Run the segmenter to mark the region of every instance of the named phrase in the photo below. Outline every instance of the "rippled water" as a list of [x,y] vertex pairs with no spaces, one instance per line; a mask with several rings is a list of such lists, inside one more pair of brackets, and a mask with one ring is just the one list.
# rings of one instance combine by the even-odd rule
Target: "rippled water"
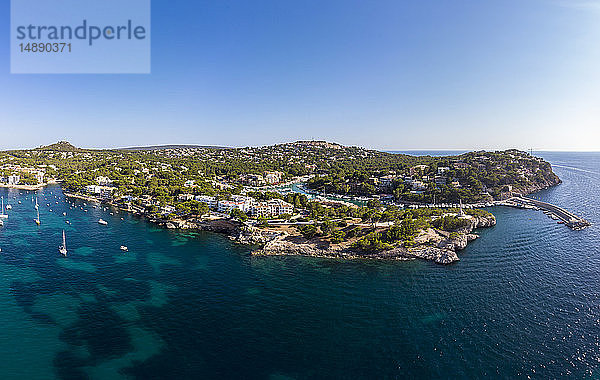
[[[70,209],[58,187],[39,192],[42,226],[34,225],[33,193],[0,189],[13,206],[9,219],[0,231],[0,354],[0,378],[186,378],[255,378],[259,379],[448,377],[599,376],[600,344],[600,230],[600,153],[542,153],[565,183],[535,195],[547,201],[554,202],[592,221],[593,227],[574,232],[538,212],[505,208],[492,209],[498,220],[497,227],[480,231],[481,237],[460,254],[461,262],[446,267],[424,262],[351,262],[295,257],[250,257],[248,247],[235,245],[219,234],[165,231],[129,214],[114,214],[76,201],[77,208]],[[62,258],[57,251],[63,227],[66,231],[70,257]],[[97,224],[99,217],[109,221],[108,227]],[[129,246],[129,253],[119,251],[121,243]]]

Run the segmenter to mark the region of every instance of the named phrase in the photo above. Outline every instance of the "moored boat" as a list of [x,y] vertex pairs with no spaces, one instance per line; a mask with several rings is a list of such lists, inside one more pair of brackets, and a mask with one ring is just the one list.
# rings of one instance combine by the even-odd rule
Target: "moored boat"
[[8,215],[6,214],[4,214],[4,209],[3,196],[1,199],[1,206],[2,208],[0,210],[0,219],[8,219]]
[[59,246],[59,251],[63,256],[67,256],[67,252],[66,241],[65,231],[63,229],[63,236],[62,234],[63,242],[61,246]]

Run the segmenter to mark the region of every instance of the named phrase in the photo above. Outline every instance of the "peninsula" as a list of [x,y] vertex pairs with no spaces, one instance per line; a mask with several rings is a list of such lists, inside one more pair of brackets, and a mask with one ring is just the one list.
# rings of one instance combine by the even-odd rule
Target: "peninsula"
[[353,259],[359,258],[404,260],[418,258],[446,264],[459,260],[457,252],[477,237],[475,229],[495,226],[495,216],[481,208],[517,196],[521,196],[561,183],[548,162],[518,150],[488,152],[484,151],[440,157],[394,154],[322,141],[299,141],[272,146],[237,148],[183,145],[132,149],[98,150],[81,149],[64,142],[34,149],[0,152],[0,184],[7,186],[40,186],[58,181],[68,196],[106,203],[145,217],[167,228],[193,228],[227,233],[237,242],[256,245],[255,255],[301,255]]

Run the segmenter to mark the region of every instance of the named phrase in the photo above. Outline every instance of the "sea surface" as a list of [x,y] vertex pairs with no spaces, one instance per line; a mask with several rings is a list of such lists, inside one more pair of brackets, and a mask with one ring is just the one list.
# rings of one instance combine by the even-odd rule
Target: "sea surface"
[[[226,237],[211,233],[175,232],[161,229],[141,218],[77,201],[68,204],[58,186],[35,192],[0,189],[0,193],[13,207],[0,233],[0,378],[5,379],[184,379],[352,379],[524,377],[543,378],[600,377],[600,153],[540,153],[565,182],[534,196],[562,206],[592,221],[593,226],[582,231],[572,231],[539,212],[506,208],[490,209],[497,216],[497,227],[478,231],[481,237],[460,253],[461,262],[446,267],[426,262],[346,261],[298,257],[252,257],[248,247],[233,244]],[[67,237],[68,257],[60,257],[58,250],[64,228]],[[36,227],[33,199],[39,197],[42,225]],[[96,223],[101,217],[109,223],[106,227]],[[119,245],[127,245],[130,252],[122,252]]]

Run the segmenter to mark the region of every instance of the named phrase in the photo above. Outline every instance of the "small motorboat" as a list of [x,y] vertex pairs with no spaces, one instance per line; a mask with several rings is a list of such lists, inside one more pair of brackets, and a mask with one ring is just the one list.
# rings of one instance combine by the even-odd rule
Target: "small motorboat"
[[59,246],[59,251],[63,256],[67,256],[67,249],[66,242],[65,231],[63,230],[62,236],[63,242],[61,246]]
[[128,247],[123,245],[121,245],[120,250],[126,252],[128,251]]
[[99,224],[104,225],[108,225],[108,222],[104,221],[106,220],[100,219],[98,221]]

